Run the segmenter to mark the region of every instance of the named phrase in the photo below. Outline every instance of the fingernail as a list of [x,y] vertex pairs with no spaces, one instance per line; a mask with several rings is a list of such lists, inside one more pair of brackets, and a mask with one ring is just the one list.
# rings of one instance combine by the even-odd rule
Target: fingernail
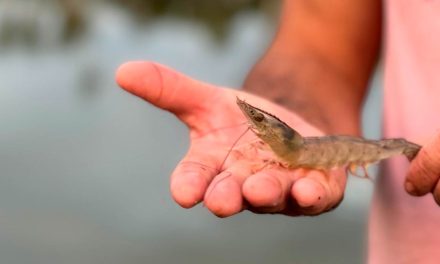
[[412,195],[417,195],[416,189],[414,185],[409,181],[406,181],[405,184],[405,188],[408,193]]

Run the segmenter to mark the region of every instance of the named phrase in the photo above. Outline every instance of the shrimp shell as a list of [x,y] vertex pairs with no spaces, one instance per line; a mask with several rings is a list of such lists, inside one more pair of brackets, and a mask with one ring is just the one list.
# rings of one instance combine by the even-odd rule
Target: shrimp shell
[[317,137],[302,137],[299,133],[275,116],[265,111],[251,105],[237,98],[237,103],[240,108],[247,119],[251,130],[264,142],[268,145],[285,166],[289,168],[305,168],[326,170],[340,167],[349,166],[351,172],[353,167],[360,166],[364,167],[369,164],[378,162],[385,159],[398,155],[405,155],[411,161],[417,154],[421,146],[401,138],[377,140],[370,140],[359,137],[341,135],[337,135]]

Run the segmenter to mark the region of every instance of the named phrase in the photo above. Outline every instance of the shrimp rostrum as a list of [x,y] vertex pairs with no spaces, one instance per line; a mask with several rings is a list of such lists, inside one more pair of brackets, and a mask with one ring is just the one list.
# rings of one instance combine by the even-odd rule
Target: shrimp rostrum
[[247,119],[251,130],[265,143],[266,143],[279,159],[280,163],[287,168],[303,168],[324,170],[345,167],[354,175],[357,167],[363,168],[365,172],[365,176],[368,177],[365,169],[367,165],[378,162],[396,155],[405,155],[411,161],[417,154],[421,146],[401,138],[386,139],[378,140],[369,140],[359,137],[339,135],[335,135],[318,137],[303,137],[299,133],[275,116],[249,104],[244,101],[237,98],[237,103],[243,113]]

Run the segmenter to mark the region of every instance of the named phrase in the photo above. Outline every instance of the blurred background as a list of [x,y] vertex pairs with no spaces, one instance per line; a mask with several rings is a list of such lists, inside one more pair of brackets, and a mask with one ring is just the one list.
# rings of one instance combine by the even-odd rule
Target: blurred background
[[[22,264],[27,263],[87,263],[126,263],[363,263],[366,244],[366,226],[373,183],[351,176],[343,203],[333,212],[317,217],[289,217],[277,215],[257,215],[247,212],[225,219],[218,219],[201,206],[188,210],[182,209],[173,202],[169,194],[168,176],[188,147],[187,130],[175,118],[120,90],[114,82],[114,73],[119,64],[129,60],[154,60],[177,69],[195,78],[225,86],[240,87],[248,71],[265,49],[275,32],[280,1],[238,0],[209,1],[199,0],[124,0],[103,1],[69,0],[0,0],[0,263]],[[372,138],[380,137],[381,76],[380,71],[374,80],[365,112],[364,124],[366,136]]]

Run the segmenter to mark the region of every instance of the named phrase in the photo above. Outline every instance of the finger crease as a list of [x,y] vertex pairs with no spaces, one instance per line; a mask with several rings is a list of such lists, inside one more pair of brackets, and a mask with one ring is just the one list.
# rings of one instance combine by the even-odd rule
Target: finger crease
[[156,104],[160,104],[159,103],[162,99],[164,87],[164,79],[161,71],[156,64],[153,63],[152,65],[155,70],[158,74],[159,78],[159,87],[160,87],[158,96],[156,100]]

